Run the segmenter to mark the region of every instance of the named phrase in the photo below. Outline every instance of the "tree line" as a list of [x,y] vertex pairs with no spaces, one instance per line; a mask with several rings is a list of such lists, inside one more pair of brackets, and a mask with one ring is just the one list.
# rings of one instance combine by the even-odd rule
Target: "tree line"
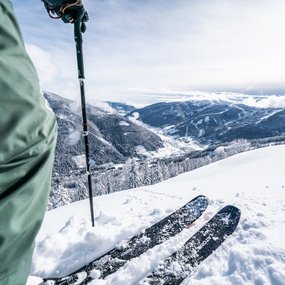
[[[162,159],[153,160],[133,158],[129,158],[126,163],[118,166],[114,165],[104,167],[100,167],[92,172],[93,196],[97,196],[148,185],[152,185],[184,173],[236,154],[254,149],[272,145],[285,144],[284,135],[278,137],[253,140],[238,139],[220,146],[213,146],[204,150],[186,153],[177,157],[169,157]],[[88,193],[86,185],[86,177],[85,170],[71,170],[69,175],[64,176],[57,174],[53,174],[52,184],[52,188],[48,205],[48,209],[52,209],[58,207],[74,202],[88,198]]]

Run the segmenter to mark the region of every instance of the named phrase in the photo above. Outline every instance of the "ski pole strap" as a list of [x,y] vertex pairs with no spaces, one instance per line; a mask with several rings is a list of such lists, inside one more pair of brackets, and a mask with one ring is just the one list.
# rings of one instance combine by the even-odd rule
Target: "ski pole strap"
[[73,23],[80,18],[83,22],[87,22],[89,18],[87,13],[84,8],[82,1],[83,0],[41,0],[43,1],[48,13],[51,18],[56,19],[60,19],[60,18],[66,23]]

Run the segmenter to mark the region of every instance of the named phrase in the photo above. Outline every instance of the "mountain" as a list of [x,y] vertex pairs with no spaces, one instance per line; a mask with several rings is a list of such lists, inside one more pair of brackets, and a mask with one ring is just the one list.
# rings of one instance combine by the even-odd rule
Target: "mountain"
[[214,145],[231,141],[237,139],[258,139],[285,135],[285,108],[259,108],[252,106],[246,105],[238,101],[208,100],[191,100],[184,102],[176,102],[158,103],[132,111],[138,113],[141,121],[151,126],[163,129],[164,133],[172,136],[176,138],[193,139],[198,142],[205,145]]
[[[203,149],[196,143],[197,139],[188,137],[186,141],[179,140],[163,135],[161,129],[151,128],[139,121],[139,112],[134,112],[125,117],[121,115],[107,104],[97,104],[96,106],[88,105],[89,134],[92,175],[92,185],[93,195],[100,195],[159,182],[182,173],[242,151],[266,145],[273,142],[266,139],[250,142],[243,140],[235,141],[222,146],[216,145]],[[59,128],[51,191],[47,208],[51,209],[84,199],[89,196],[86,186],[85,163],[85,152],[82,137],[81,109],[79,104],[51,93],[45,94],[56,115]],[[278,141],[274,142],[279,144],[284,142],[284,137],[280,137]],[[215,136],[215,131],[213,127],[211,135]],[[169,121],[176,118],[170,115]],[[161,114],[157,113],[158,119]],[[202,108],[202,101],[199,106]],[[166,126],[165,130],[169,130]]]
[[[285,167],[282,159],[285,155],[285,145],[269,147],[242,153],[218,162],[205,166],[155,185],[118,192],[94,198],[95,218],[95,228],[90,227],[89,205],[87,200],[71,204],[48,212],[38,236],[34,254],[31,275],[38,276],[29,279],[27,285],[33,285],[41,283],[41,277],[50,275],[54,272],[67,272],[74,267],[79,267],[84,264],[107,251],[121,241],[139,232],[158,221],[197,195],[202,194],[209,197],[210,204],[204,215],[197,220],[195,225],[186,230],[180,235],[159,246],[152,249],[140,257],[130,261],[119,271],[113,274],[107,280],[93,280],[90,284],[115,285],[137,285],[144,276],[158,265],[160,260],[166,258],[186,240],[220,209],[227,204],[233,204],[241,210],[241,218],[239,226],[235,232],[218,250],[202,263],[183,284],[195,285],[202,284],[266,284],[279,285],[284,284],[285,276],[285,244],[283,240],[285,233],[284,221],[285,209],[285,188],[284,177]],[[94,278],[99,276],[98,272],[93,273]],[[172,269],[179,270],[179,265]]]
[[120,113],[118,114],[125,115],[133,111],[136,109],[134,106],[123,103],[117,102],[107,102],[109,101],[105,102],[110,105],[110,107],[114,109]]
[[[157,150],[163,146],[163,142],[160,137],[145,127],[130,118],[123,116],[106,104],[105,105],[95,106],[88,105],[87,108],[89,127],[90,153],[91,161],[96,166],[107,163],[123,163],[130,157],[136,156],[139,157],[138,149],[144,148],[147,151],[153,151]],[[81,157],[84,152],[84,147],[81,132],[82,134],[81,107],[77,103],[51,93],[46,92],[45,96],[56,115],[58,124],[58,139],[56,149],[56,155],[54,171],[60,174],[68,173],[72,170],[77,169],[80,163],[82,167],[82,161]]]

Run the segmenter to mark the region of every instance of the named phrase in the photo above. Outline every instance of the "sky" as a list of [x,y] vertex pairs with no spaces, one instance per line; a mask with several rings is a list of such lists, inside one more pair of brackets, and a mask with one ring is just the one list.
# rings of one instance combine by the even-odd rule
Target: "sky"
[[[84,37],[84,52],[86,75],[86,93],[89,100],[135,101],[138,96],[151,94],[183,92],[191,90],[229,91],[250,92],[257,90],[264,92],[285,89],[285,15],[285,0],[85,0],[84,4],[90,17]],[[22,30],[27,50],[31,56],[38,71],[42,88],[72,99],[79,98],[75,49],[72,24],[65,24],[60,20],[49,19],[41,0],[13,0],[13,4]]]

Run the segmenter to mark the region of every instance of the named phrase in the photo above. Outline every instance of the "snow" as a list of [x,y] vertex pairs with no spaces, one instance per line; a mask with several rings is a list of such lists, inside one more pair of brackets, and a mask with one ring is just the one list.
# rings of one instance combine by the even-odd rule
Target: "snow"
[[199,129],[199,132],[198,137],[200,137],[204,136],[205,132],[205,130],[203,129]]
[[30,278],[26,285],[40,284],[40,279],[32,276],[58,276],[63,275],[99,256],[110,249],[121,241],[139,232],[158,221],[197,195],[202,194],[209,197],[210,204],[204,215],[199,218],[195,224],[167,242],[148,251],[141,256],[129,262],[117,272],[111,275],[104,280],[96,279],[100,276],[100,272],[94,271],[92,275],[94,279],[89,285],[120,285],[137,284],[164,259],[183,244],[186,240],[221,208],[226,204],[232,204],[240,208],[242,214],[240,223],[234,234],[213,254],[201,264],[182,284],[201,285],[207,284],[228,285],[269,284],[278,285],[285,284],[285,244],[283,240],[285,233],[285,164],[282,159],[285,155],[285,146],[273,146],[243,153],[189,172],[155,185],[128,190],[94,198],[95,214],[95,228],[90,227],[88,201],[82,201],[50,211],[46,214],[43,225],[37,239]]
[[210,121],[210,117],[208,116],[207,115],[204,119],[205,124],[206,123],[209,123]]
[[119,124],[119,126],[126,126],[127,127],[131,125],[127,122],[125,121],[124,121],[120,121]]
[[255,123],[257,125],[264,121],[268,120],[270,117],[274,117],[274,115],[279,113],[280,111],[280,109],[276,109],[278,110],[270,111],[269,111],[267,115],[266,115],[260,119]]
[[131,114],[133,115],[128,117],[134,121],[138,120],[140,116],[141,115],[137,112],[135,112]]
[[73,156],[72,158],[73,160],[76,164],[78,168],[86,168],[86,159],[85,154],[83,154],[81,155]]
[[77,130],[74,130],[70,131],[70,132],[68,136],[68,141],[69,145],[75,145],[80,141],[81,137],[81,132]]
[[272,95],[274,96],[270,96],[262,98],[258,100],[257,99],[253,97],[249,97],[245,99],[242,103],[248,106],[250,106],[260,108],[276,108],[278,109],[285,108],[285,98],[284,96],[280,96]]

